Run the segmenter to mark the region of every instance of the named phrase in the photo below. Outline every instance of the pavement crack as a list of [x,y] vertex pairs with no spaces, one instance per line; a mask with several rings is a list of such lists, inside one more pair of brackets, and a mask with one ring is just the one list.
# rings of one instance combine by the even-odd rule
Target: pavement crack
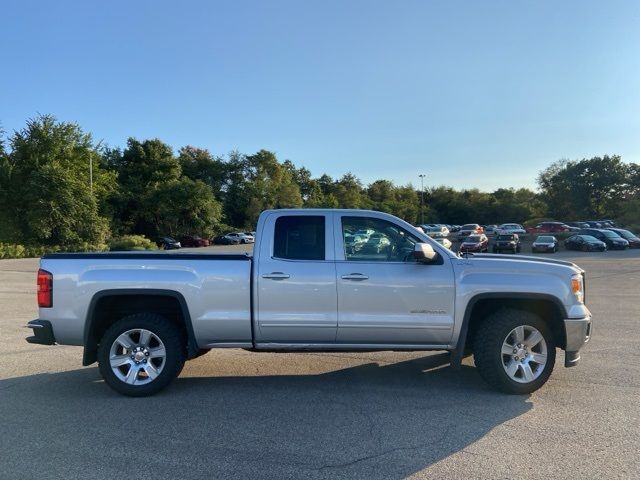
[[323,465],[312,470],[321,471],[329,469],[342,469],[364,462],[378,458],[400,451],[413,451],[427,448],[431,448],[435,445],[441,444],[448,436],[452,426],[448,426],[440,437],[436,440],[432,442],[424,443],[412,446],[397,447],[385,450],[381,452],[365,456],[343,463]]

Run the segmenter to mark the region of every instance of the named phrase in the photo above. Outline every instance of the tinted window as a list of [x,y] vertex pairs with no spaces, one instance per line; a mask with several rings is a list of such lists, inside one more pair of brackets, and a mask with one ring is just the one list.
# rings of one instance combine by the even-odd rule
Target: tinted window
[[274,241],[274,256],[280,258],[298,260],[325,260],[325,216],[283,216],[276,219]]
[[497,238],[497,240],[502,240],[502,241],[515,239],[515,236],[513,235],[499,235]]
[[344,243],[345,251],[345,259],[351,261],[389,261],[393,262],[414,261],[413,254],[415,244],[419,242],[418,238],[400,227],[388,221],[366,217],[342,217],[343,239],[352,231],[368,230],[372,233],[358,244],[349,243],[347,238]]

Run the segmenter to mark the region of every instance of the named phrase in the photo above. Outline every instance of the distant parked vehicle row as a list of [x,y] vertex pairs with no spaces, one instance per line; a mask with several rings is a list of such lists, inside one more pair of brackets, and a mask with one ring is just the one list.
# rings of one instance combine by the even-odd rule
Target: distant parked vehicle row
[[629,242],[611,230],[591,228],[592,229],[584,229],[577,232],[581,235],[588,235],[594,237],[599,240],[605,243],[608,249],[618,249],[623,250],[629,247]]

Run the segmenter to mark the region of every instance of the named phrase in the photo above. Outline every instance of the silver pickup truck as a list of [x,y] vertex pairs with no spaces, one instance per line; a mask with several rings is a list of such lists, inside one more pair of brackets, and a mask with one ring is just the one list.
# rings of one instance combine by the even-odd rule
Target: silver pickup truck
[[522,394],[534,391],[546,382],[554,367],[557,347],[565,350],[565,367],[577,365],[580,348],[590,339],[591,315],[585,304],[584,271],[573,263],[529,257],[483,254],[460,257],[400,219],[384,213],[359,210],[298,210],[266,210],[259,218],[254,254],[105,253],[45,255],[38,271],[39,320],[28,322],[34,333],[27,341],[47,345],[60,344],[84,346],[83,366],[97,362],[105,382],[120,393],[133,396],[151,395],[166,387],[180,372],[185,362],[213,348],[241,348],[253,351],[307,351],[450,350],[452,365],[457,367],[465,355],[473,354],[478,372],[490,385],[506,393]]

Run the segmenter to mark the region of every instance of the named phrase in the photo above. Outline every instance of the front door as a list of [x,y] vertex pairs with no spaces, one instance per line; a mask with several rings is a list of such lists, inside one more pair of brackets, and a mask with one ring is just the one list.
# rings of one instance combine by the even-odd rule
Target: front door
[[[422,241],[405,227],[374,216],[351,214],[335,216],[334,227],[341,233],[336,242],[336,268],[338,299],[338,343],[383,344],[414,344],[443,345],[450,343],[454,322],[454,281],[453,268],[448,258],[441,257],[440,261],[433,264],[418,264],[413,257],[415,243]],[[370,232],[358,243],[351,242],[351,236],[358,231]]]
[[255,332],[257,343],[290,343],[294,344],[331,343],[335,342],[337,326],[337,299],[333,239],[332,214],[286,213],[281,214],[274,212],[275,221],[267,221],[260,237],[274,241],[260,241],[260,260],[257,264],[257,304],[255,308],[259,332]]

